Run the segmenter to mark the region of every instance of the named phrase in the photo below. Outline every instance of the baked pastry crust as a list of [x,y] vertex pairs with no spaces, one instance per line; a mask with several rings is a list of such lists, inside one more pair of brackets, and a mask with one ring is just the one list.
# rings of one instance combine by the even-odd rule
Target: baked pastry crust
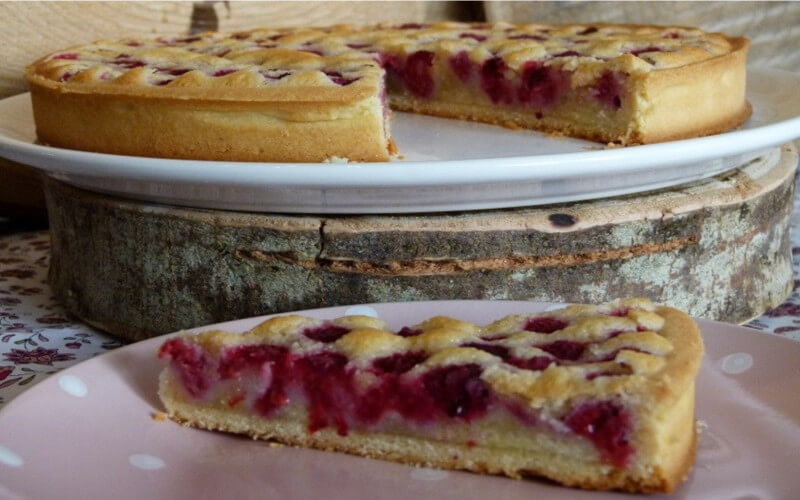
[[[576,306],[537,315],[511,316],[484,327],[440,316],[398,332],[390,332],[379,319],[351,316],[325,322],[292,315],[273,318],[241,335],[215,331],[170,339],[162,348],[160,357],[172,360],[161,376],[159,393],[171,419],[196,427],[250,435],[256,438],[414,464],[512,476],[543,476],[567,485],[596,489],[620,489],[630,491],[671,491],[685,478],[695,458],[694,383],[704,348],[696,324],[679,310],[655,306],[645,299],[630,299],[598,306]],[[281,398],[256,373],[276,384],[291,370],[283,361],[258,362],[249,373],[243,367],[254,359],[255,349],[286,349],[301,367],[307,357],[343,356],[359,397],[330,414],[326,424],[317,426],[320,400],[310,395]],[[359,404],[373,405],[381,392],[369,392],[382,383],[381,360],[396,360],[411,353],[418,359],[391,383],[395,392],[422,382],[426,390],[415,394],[415,407],[408,416],[397,406],[373,420],[359,420]],[[453,381],[465,372],[464,366],[481,375],[462,382],[489,405],[484,407],[465,396],[448,416],[438,412],[420,420],[416,407],[424,407],[430,379],[444,372],[448,387],[445,400],[463,389]],[[317,376],[338,381],[342,374],[322,371]],[[261,405],[266,398],[281,403],[265,412]],[[346,382],[322,390],[337,394],[345,390]],[[589,425],[575,424],[593,414]],[[610,430],[611,420],[623,426]],[[193,372],[186,366],[205,367]]]
[[625,25],[472,24],[446,22],[429,25],[377,26],[343,25],[325,28],[265,29],[230,34],[206,33],[189,37],[101,41],[51,54],[27,67],[39,140],[55,146],[119,154],[209,160],[318,162],[335,156],[357,161],[388,161],[390,152],[386,96],[394,109],[534,129],[620,144],[650,143],[716,133],[742,124],[752,112],[745,98],[745,66],[748,41],[690,28]]

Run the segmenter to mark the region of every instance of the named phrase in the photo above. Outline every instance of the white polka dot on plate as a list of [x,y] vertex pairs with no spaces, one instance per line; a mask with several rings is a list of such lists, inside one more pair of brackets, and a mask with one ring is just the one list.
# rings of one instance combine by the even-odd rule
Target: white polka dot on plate
[[129,461],[131,465],[137,468],[145,470],[156,470],[161,469],[166,466],[164,460],[156,456],[148,454],[133,454],[129,456]]
[[5,446],[0,445],[0,464],[12,467],[18,467],[22,466],[24,462],[22,458],[14,452]]
[[740,374],[750,369],[754,363],[753,357],[747,353],[735,353],[729,355],[722,359],[721,364],[722,371],[727,374]]
[[442,470],[426,468],[415,468],[410,474],[411,479],[425,481],[439,481],[446,478],[448,476],[448,472]]
[[61,389],[69,395],[81,398],[87,396],[88,392],[87,385],[78,377],[71,375],[63,375],[58,378],[58,383]]
[[355,306],[348,308],[345,312],[345,316],[357,315],[373,317],[374,318],[378,318],[378,314],[376,310],[371,307],[367,306]]

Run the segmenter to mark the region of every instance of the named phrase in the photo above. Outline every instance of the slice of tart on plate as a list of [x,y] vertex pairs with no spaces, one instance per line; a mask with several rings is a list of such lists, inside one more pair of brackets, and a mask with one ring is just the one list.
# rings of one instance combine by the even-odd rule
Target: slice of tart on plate
[[392,332],[382,320],[358,315],[322,321],[295,315],[277,316],[242,334],[214,331],[172,337],[162,345],[158,356],[169,363],[161,374],[159,394],[171,419],[194,427],[243,434],[256,438],[413,464],[519,477],[539,475],[566,485],[595,489],[617,489],[640,492],[671,491],[685,478],[695,458],[694,383],[704,348],[696,324],[682,312],[641,299],[628,299],[597,306],[573,306],[540,314],[507,316],[484,327],[447,317],[436,317]]

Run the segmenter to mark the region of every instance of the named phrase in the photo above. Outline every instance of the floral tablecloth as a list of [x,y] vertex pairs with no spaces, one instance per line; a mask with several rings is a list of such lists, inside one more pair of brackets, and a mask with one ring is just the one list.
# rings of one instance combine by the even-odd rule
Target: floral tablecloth
[[[70,317],[54,298],[46,281],[50,250],[49,235],[45,230],[13,235],[0,238],[0,406],[36,382],[76,363],[121,346],[124,342],[90,327]],[[795,273],[794,290],[786,302],[746,325],[753,328],[788,337],[800,341],[800,232],[800,204],[796,199],[792,225],[792,251]]]

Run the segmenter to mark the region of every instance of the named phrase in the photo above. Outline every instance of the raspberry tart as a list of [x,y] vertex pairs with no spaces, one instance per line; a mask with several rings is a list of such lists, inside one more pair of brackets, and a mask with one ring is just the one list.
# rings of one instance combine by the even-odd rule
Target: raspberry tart
[[356,315],[325,321],[293,315],[275,317],[242,334],[214,331],[172,337],[160,348],[159,357],[168,362],[160,378],[160,396],[171,419],[199,428],[225,431],[285,443],[413,464],[519,477],[540,476],[574,487],[645,492],[674,490],[690,470],[695,454],[694,385],[704,347],[696,324],[683,313],[642,299],[629,299],[598,306],[574,306],[542,314],[510,316],[483,327],[444,316],[392,332],[381,320]]
[[326,28],[265,29],[228,34],[212,32],[190,36],[102,41],[53,53],[27,67],[38,139],[54,146],[118,154],[212,160],[317,162],[339,157],[357,161],[387,161],[394,150],[389,134],[389,106],[399,110],[527,128],[624,145],[656,142],[716,133],[742,124],[752,111],[745,99],[745,66],[748,41],[691,28],[621,25],[472,24],[447,22],[393,26],[338,26]]

